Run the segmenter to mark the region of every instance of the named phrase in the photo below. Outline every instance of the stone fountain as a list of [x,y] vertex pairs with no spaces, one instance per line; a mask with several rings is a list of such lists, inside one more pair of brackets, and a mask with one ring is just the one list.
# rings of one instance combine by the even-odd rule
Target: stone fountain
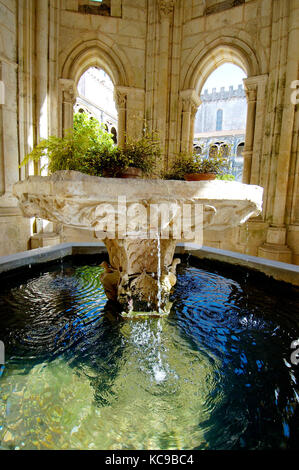
[[102,280],[108,300],[118,300],[125,315],[137,311],[152,311],[160,313],[167,310],[169,293],[176,281],[176,266],[179,260],[173,259],[177,242],[194,242],[201,245],[203,229],[222,230],[244,223],[249,217],[258,215],[261,211],[263,189],[261,187],[220,180],[193,182],[160,180],[106,178],[91,176],[73,171],[60,171],[46,177],[32,176],[14,185],[14,194],[18,198],[20,207],[25,217],[38,217],[60,224],[92,231],[96,238],[103,240],[108,250],[110,264],[102,263],[104,269]]

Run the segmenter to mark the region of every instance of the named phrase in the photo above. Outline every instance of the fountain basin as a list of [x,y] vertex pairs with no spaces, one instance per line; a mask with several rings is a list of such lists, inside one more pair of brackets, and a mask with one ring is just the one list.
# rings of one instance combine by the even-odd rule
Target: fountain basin
[[193,241],[200,245],[204,228],[221,231],[245,222],[249,217],[258,215],[261,211],[263,188],[226,181],[204,181],[196,182],[107,178],[95,177],[72,171],[61,171],[47,177],[32,176],[14,186],[14,192],[24,216],[31,217],[36,216],[57,223],[92,231],[95,237],[104,241],[109,254],[110,265],[104,265],[105,272],[102,277],[108,299],[119,301],[126,312],[137,309],[142,311],[158,310],[167,304],[169,293],[176,281],[175,275],[176,263],[173,259],[175,248],[178,242]]
[[[95,246],[72,246],[73,258],[69,246],[46,248],[25,254],[40,261],[42,253],[53,259],[56,250],[59,262],[23,268],[15,277],[12,273],[1,275],[1,339],[5,345],[6,357],[1,378],[0,403],[0,449],[7,449],[194,449],[297,449],[298,442],[298,366],[291,364],[291,342],[298,337],[298,294],[292,287],[275,282],[246,269],[242,276],[232,265],[222,269],[217,263],[198,261],[192,257],[183,257],[179,267],[177,288],[171,297],[173,304],[171,315],[162,319],[151,318],[147,321],[116,322],[107,311],[105,294],[97,275],[101,261],[106,255],[94,253]],[[78,252],[94,254],[81,258]],[[68,255],[61,264],[60,256]]]
[[[204,228],[211,230],[224,230],[244,222],[251,216],[256,216],[261,213],[263,188],[257,186],[222,180],[191,182],[184,181],[107,178],[91,176],[74,171],[59,171],[49,176],[32,176],[14,185],[14,194],[18,199],[24,216],[31,217],[36,216],[70,226],[94,231],[96,236],[98,221],[104,216],[97,211],[99,205],[104,203],[111,204],[118,211],[124,208],[119,206],[119,197],[126,197],[126,207],[138,202],[148,208],[150,204],[173,203],[178,205],[198,203],[203,205],[203,220]],[[179,241],[183,241],[183,236]]]

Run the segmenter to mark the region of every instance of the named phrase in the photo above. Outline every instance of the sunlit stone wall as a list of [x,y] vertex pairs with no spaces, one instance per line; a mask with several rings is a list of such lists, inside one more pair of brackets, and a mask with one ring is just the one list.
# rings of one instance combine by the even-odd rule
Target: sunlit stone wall
[[[246,0],[233,7],[234,2],[227,1],[177,0],[111,0],[108,15],[78,11],[83,4],[92,4],[92,0],[0,0],[0,80],[4,81],[7,92],[5,104],[0,104],[0,133],[1,137],[0,160],[0,217],[8,217],[11,222],[2,224],[4,231],[1,254],[24,249],[30,240],[29,223],[24,221],[26,229],[11,232],[10,227],[20,226],[18,211],[10,195],[12,184],[19,179],[38,171],[38,167],[18,168],[23,157],[41,138],[50,134],[62,135],[63,131],[71,125],[78,80],[87,67],[96,66],[104,69],[113,80],[118,114],[119,142],[123,143],[126,135],[138,137],[145,125],[159,132],[166,168],[179,151],[192,149],[195,116],[199,106],[203,84],[214,69],[226,62],[233,62],[246,72],[245,88],[248,106],[244,155],[243,182],[264,186],[264,203],[262,216],[249,222],[247,226],[216,238],[206,232],[204,241],[207,245],[236,250],[283,261],[299,263],[299,220],[298,107],[292,97],[294,80],[298,80],[299,5],[297,0]],[[57,227],[38,221],[30,227],[36,231],[59,231]]]

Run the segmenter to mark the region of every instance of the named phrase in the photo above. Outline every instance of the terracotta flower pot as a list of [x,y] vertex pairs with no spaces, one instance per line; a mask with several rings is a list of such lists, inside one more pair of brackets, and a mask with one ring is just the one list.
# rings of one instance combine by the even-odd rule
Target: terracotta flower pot
[[142,170],[139,168],[133,167],[129,167],[119,173],[119,177],[124,178],[141,178],[142,176]]
[[142,176],[142,170],[138,168],[134,167],[129,167],[125,169],[113,170],[115,171],[104,170],[103,173],[103,177],[107,177],[114,178],[112,177],[123,178],[141,178]]
[[102,176],[105,177],[106,177],[110,178],[115,177],[113,173],[114,172],[112,172],[108,170],[103,170]]
[[196,181],[209,180],[213,180],[217,177],[216,176],[214,173],[190,173],[184,175],[184,179],[187,181]]

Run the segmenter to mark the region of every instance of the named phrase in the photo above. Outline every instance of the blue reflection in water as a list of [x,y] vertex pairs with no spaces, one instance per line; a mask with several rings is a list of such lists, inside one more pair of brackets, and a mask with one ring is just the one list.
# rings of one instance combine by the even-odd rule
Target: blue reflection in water
[[[178,271],[178,283],[172,295],[173,307],[168,319],[124,323],[114,316],[113,307],[109,306],[100,281],[101,268],[97,265],[79,266],[68,264],[48,270],[35,277],[3,283],[0,302],[1,339],[6,343],[7,361],[3,377],[13,378],[18,389],[18,374],[28,375],[39,365],[61,364],[62,359],[67,374],[71,371],[92,386],[95,410],[111,409],[111,422],[115,413],[116,426],[120,403],[132,394],[130,399],[134,406],[126,408],[125,418],[140,413],[139,421],[143,419],[154,430],[147,429],[144,436],[138,431],[138,448],[148,448],[152,445],[168,448],[181,445],[185,448],[238,449],[296,448],[298,439],[298,370],[289,364],[290,344],[299,335],[298,318],[298,295],[294,290],[284,291],[277,285],[277,289],[238,275],[230,276],[182,263]],[[153,416],[163,416],[167,430],[154,442],[150,436],[159,434],[153,423]],[[135,442],[131,431],[122,435],[122,444],[125,448]],[[7,417],[12,411],[9,402],[6,409]],[[8,426],[6,418],[2,415],[3,425]],[[190,416],[195,420],[191,429]]]

